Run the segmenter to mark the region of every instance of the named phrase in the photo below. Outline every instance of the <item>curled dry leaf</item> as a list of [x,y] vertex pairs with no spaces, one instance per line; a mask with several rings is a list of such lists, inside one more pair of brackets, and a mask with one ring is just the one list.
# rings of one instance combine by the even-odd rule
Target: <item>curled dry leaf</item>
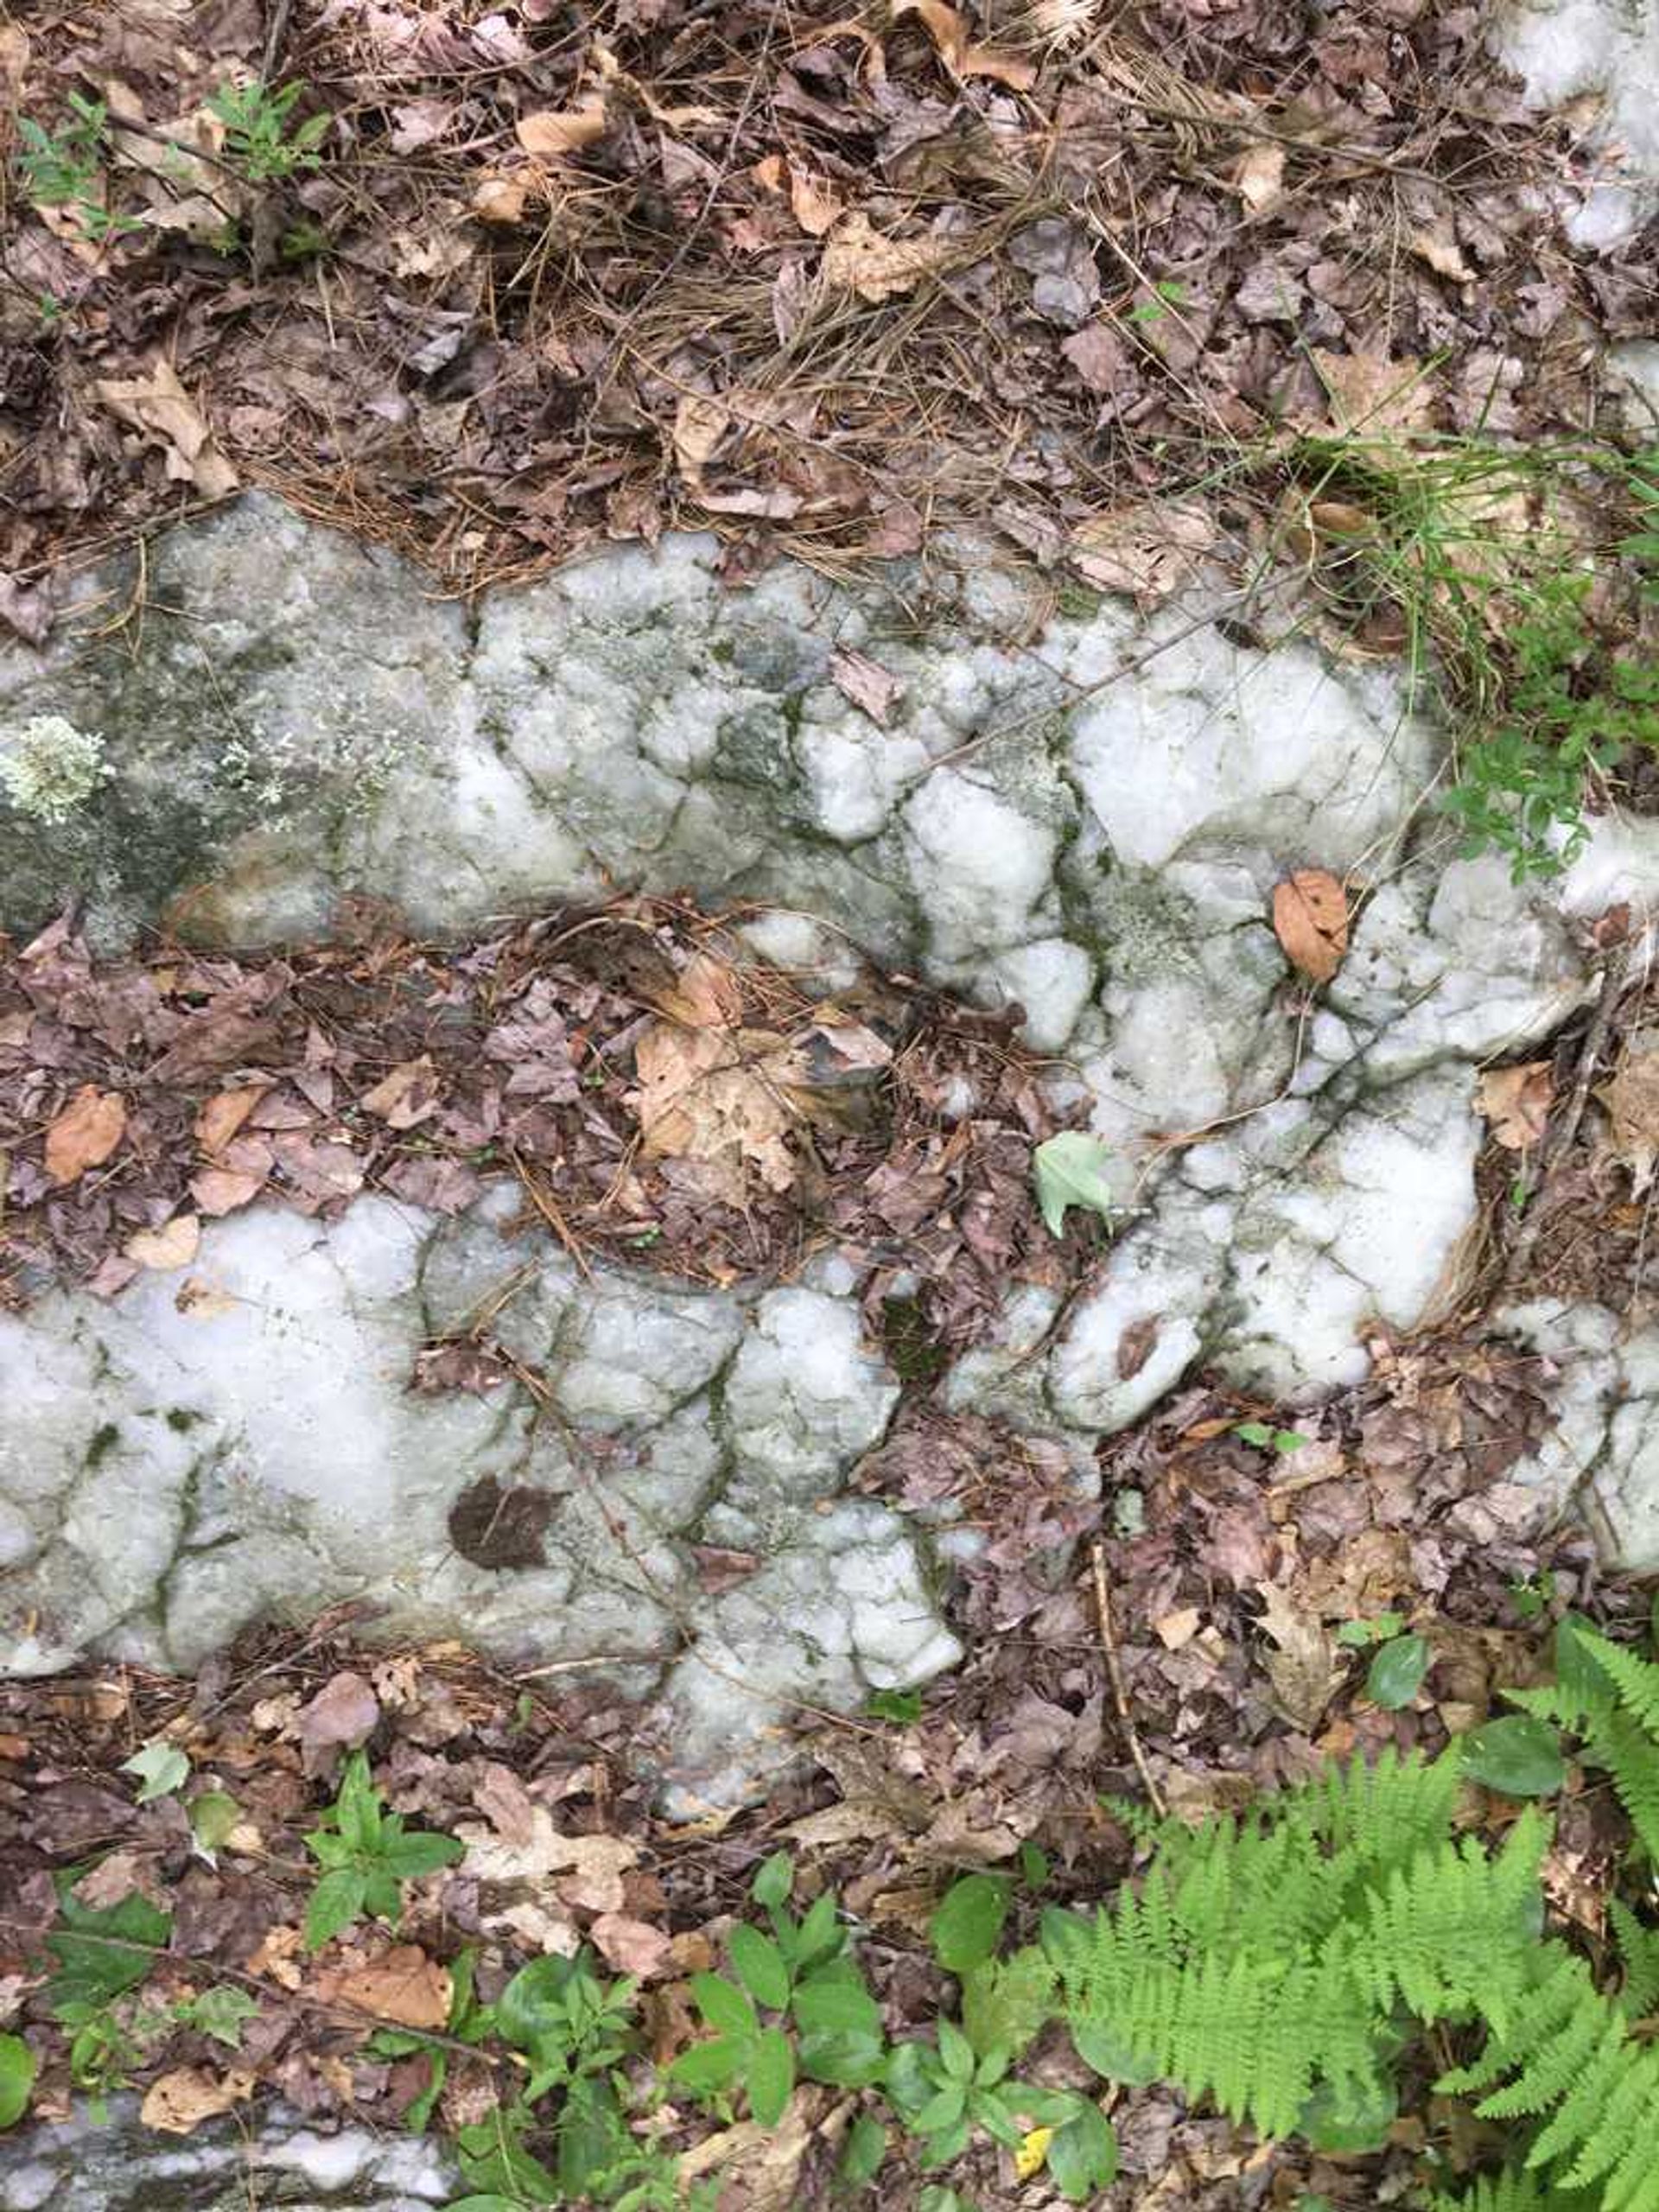
[[1247,211],[1253,215],[1263,215],[1276,207],[1283,196],[1283,181],[1287,156],[1287,147],[1276,141],[1262,141],[1251,145],[1240,159],[1231,180]]
[[365,1110],[385,1121],[392,1130],[408,1130],[439,1112],[440,1103],[433,1063],[429,1054],[397,1065],[376,1085],[358,1101]]
[[73,1184],[86,1170],[105,1163],[118,1147],[126,1127],[126,1108],[120,1096],[88,1084],[81,1087],[47,1129],[44,1161],[48,1177],[57,1185]]
[[829,671],[832,679],[846,697],[879,725],[885,728],[894,704],[906,690],[905,682],[855,649],[844,646],[832,653]]
[[169,1271],[187,1267],[196,1256],[200,1243],[200,1217],[188,1212],[174,1216],[159,1229],[137,1231],[127,1242],[124,1249],[127,1256],[142,1267],[156,1271]]
[[878,304],[913,289],[924,276],[936,272],[949,258],[953,249],[944,241],[928,238],[907,241],[891,240],[875,231],[863,213],[852,213],[837,223],[826,238],[822,269],[824,280],[834,288],[850,289],[868,302]]
[[194,1124],[194,1135],[200,1149],[210,1154],[219,1152],[236,1136],[251,1112],[267,1093],[267,1085],[248,1085],[219,1092],[207,1100],[198,1112]]
[[603,100],[594,99],[566,111],[540,111],[518,118],[514,129],[519,143],[526,152],[541,159],[560,159],[582,151],[601,138],[609,126]]
[[523,220],[535,179],[526,169],[486,175],[474,188],[470,202],[470,212],[481,221],[510,227]]
[[1275,887],[1272,908],[1273,927],[1286,956],[1298,970],[1319,985],[1328,982],[1338,973],[1348,947],[1348,914],[1346,896],[1341,881],[1326,869],[1299,869]]
[[1015,90],[1027,90],[1035,81],[1038,71],[1029,60],[1022,56],[1001,52],[973,41],[968,20],[945,0],[896,0],[893,16],[914,16],[925,25],[942,60],[951,73],[960,78],[980,77],[995,79]]
[[681,397],[676,410],[672,435],[676,461],[688,485],[695,489],[700,485],[704,469],[732,428],[732,416],[729,410],[719,398],[709,394],[688,393]]
[[796,168],[792,163],[789,170],[791,206],[796,219],[803,230],[814,238],[822,237],[830,230],[844,212],[844,203],[827,181],[810,171]]
[[1476,1098],[1478,1110],[1490,1124],[1493,1138],[1499,1145],[1522,1152],[1537,1143],[1544,1135],[1553,1091],[1552,1065],[1547,1061],[1484,1071],[1478,1078]]
[[205,2067],[179,2069],[159,2076],[145,2094],[139,2115],[144,2126],[178,2135],[188,2135],[204,2121],[221,2115],[251,2095],[257,2079],[251,2071],[236,2068],[218,2077]]
[[1596,1094],[1610,1116],[1609,1142],[1613,1154],[1631,1171],[1633,1194],[1642,1196],[1654,1179],[1656,1163],[1659,1161],[1659,1032],[1640,1031],[1633,1037],[1616,1073]]

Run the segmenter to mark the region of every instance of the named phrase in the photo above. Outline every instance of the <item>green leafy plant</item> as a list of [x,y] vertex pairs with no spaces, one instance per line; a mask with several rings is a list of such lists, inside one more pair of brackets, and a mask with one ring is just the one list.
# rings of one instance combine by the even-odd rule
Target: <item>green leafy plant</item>
[[1110,1227],[1115,1203],[1106,1168],[1111,1154],[1103,1141],[1081,1131],[1063,1131],[1039,1144],[1033,1153],[1033,1173],[1038,1204],[1046,1226],[1055,1237],[1063,1234],[1066,1211],[1074,1205],[1096,1212]]
[[226,126],[225,156],[228,162],[251,183],[260,184],[284,180],[300,171],[314,170],[321,165],[318,149],[331,122],[327,113],[309,118],[289,128],[293,111],[307,87],[299,80],[275,89],[257,79],[245,84],[223,86],[207,102],[210,111]]
[[108,211],[101,197],[101,169],[107,120],[107,104],[73,92],[67,96],[71,118],[53,131],[27,115],[17,119],[20,146],[16,167],[26,194],[38,205],[71,209],[83,237],[95,243],[143,227],[138,219]]
[[22,2037],[14,2034],[0,2034],[0,2130],[10,2128],[20,2120],[27,2110],[37,2069],[35,2055]]
[[188,1757],[176,1745],[160,1737],[148,1742],[121,1764],[120,1770],[137,1777],[140,1783],[137,1802],[142,1805],[176,1793],[188,1781],[191,1769]]
[[461,1844],[435,1832],[408,1831],[402,1815],[385,1811],[381,1795],[373,1784],[365,1755],[358,1750],[346,1760],[338,1796],[305,1840],[307,1847],[323,1871],[308,1903],[303,1928],[306,1947],[315,1951],[365,1912],[396,1923],[402,1912],[402,1883],[452,1866],[464,1854]]
[[856,1964],[832,1892],[823,1892],[798,1919],[788,1909],[795,1873],[790,1853],[779,1853],[763,1862],[752,1884],[752,1895],[768,1916],[770,1934],[746,1923],[734,1927],[728,1945],[730,1974],[701,1974],[691,1978],[691,1996],[712,2037],[689,2047],[669,2068],[670,2079],[701,2098],[726,2098],[741,2084],[753,2117],[763,2126],[775,2126],[786,2107],[798,2073],[813,2080],[855,2089],[876,2081],[887,2056],[880,2011]]
[[1427,1676],[1433,1656],[1427,1638],[1418,1634],[1401,1635],[1380,1644],[1375,1650],[1366,1675],[1366,1694],[1378,1706],[1388,1711],[1401,1711],[1413,1703]]
[[671,2212],[709,2201],[680,2188],[674,2161],[634,2134],[628,2120],[632,2093],[622,2063],[637,2048],[632,1981],[602,1980],[585,1950],[571,1959],[549,1955],[533,1961],[513,1977],[492,2007],[475,2007],[469,1992],[452,2019],[469,2043],[492,2031],[528,2061],[528,2075],[515,2101],[458,2133],[462,2178],[473,2192],[451,2212],[503,2212],[503,2208],[590,2202],[621,2208],[621,2212]]

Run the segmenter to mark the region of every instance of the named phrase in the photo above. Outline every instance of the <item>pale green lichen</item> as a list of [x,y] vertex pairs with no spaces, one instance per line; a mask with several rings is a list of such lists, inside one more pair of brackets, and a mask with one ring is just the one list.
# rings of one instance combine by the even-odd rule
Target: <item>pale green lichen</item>
[[110,775],[102,736],[80,730],[60,714],[33,716],[18,727],[0,752],[0,785],[13,808],[51,827],[63,823]]

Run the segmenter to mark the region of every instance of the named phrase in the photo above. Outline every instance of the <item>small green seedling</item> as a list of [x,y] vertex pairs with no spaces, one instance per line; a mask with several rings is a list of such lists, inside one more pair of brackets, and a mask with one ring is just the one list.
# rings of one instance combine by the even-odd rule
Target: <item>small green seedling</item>
[[1269,1450],[1281,1456],[1288,1455],[1306,1445],[1310,1440],[1305,1434],[1293,1430],[1275,1427],[1255,1421],[1237,1424],[1233,1432],[1240,1440],[1258,1449]]
[[454,1839],[429,1832],[407,1832],[403,1816],[385,1811],[382,1796],[372,1783],[365,1755],[359,1750],[347,1759],[338,1796],[304,1841],[322,1870],[305,1915],[304,1936],[307,1949],[316,1950],[365,1912],[396,1923],[402,1912],[402,1883],[450,1866],[463,1855],[463,1846]]
[[1154,284],[1152,296],[1128,311],[1128,321],[1148,327],[1161,321],[1172,308],[1178,308],[1186,303],[1189,295],[1187,288],[1177,280],[1161,280]]
[[302,80],[274,89],[257,79],[245,85],[223,86],[207,102],[210,111],[226,126],[225,156],[228,162],[252,184],[283,181],[297,172],[314,170],[320,166],[319,145],[329,129],[330,118],[326,114],[308,118],[289,131],[290,113],[306,89]]

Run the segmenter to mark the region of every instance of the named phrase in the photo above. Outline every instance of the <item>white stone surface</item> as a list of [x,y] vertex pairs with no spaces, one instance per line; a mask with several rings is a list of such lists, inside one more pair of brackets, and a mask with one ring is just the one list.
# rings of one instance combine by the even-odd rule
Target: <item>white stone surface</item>
[[1500,60],[1523,78],[1529,103],[1551,111],[1587,100],[1596,108],[1586,134],[1592,171],[1586,188],[1573,195],[1566,226],[1575,244],[1604,251],[1628,240],[1659,208],[1659,10],[1655,0],[1509,0],[1495,12],[1491,42]]
[[[953,1657],[918,1535],[881,1504],[838,1503],[850,1468],[884,1433],[899,1395],[896,1381],[862,1342],[851,1271],[842,1291],[785,1287],[757,1298],[676,1289],[661,1279],[596,1269],[586,1281],[542,1234],[505,1235],[499,1201],[454,1223],[370,1197],[327,1225],[260,1206],[208,1226],[188,1275],[151,1274],[111,1300],[58,1293],[22,1317],[0,1317],[0,1539],[26,1571],[0,1585],[0,1669],[53,1671],[88,1649],[150,1665],[190,1667],[264,1613],[298,1618],[348,1597],[373,1599],[382,1634],[458,1633],[503,1656],[594,1657],[597,1670],[643,1694],[673,1668],[672,1772],[692,1794],[727,1798],[749,1785],[791,1700],[856,1706],[875,1688],[923,1679]],[[408,1384],[420,1348],[508,1294],[497,1333],[541,1378],[563,1419],[550,1426],[522,1389],[418,1395]],[[456,1550],[448,1518],[461,1494],[486,1478],[545,1501],[544,1563],[484,1567]],[[702,1595],[692,1544],[753,1547],[765,1563],[748,1584],[712,1604]],[[741,1649],[742,1699],[697,1654]]]
[[[1446,861],[1444,828],[1421,808],[1445,753],[1388,669],[1327,660],[1310,644],[1255,652],[1172,609],[1147,624],[1114,601],[1028,643],[981,575],[919,635],[905,592],[841,588],[785,563],[728,592],[701,538],[610,551],[521,592],[486,594],[473,631],[407,571],[255,499],[156,546],[143,645],[137,657],[64,632],[46,652],[0,652],[0,733],[52,713],[102,734],[104,779],[56,824],[0,807],[0,925],[32,929],[76,892],[106,944],[166,914],[232,942],[320,930],[342,892],[381,893],[434,932],[631,885],[752,902],[751,947],[828,992],[855,982],[855,949],[993,1007],[1019,1000],[1054,1096],[1106,1140],[1121,1218],[1075,1299],[1013,1281],[1001,1327],[945,1378],[945,1402],[1090,1443],[1139,1418],[1196,1363],[1290,1401],[1362,1376],[1370,1329],[1421,1325],[1452,1297],[1475,1214],[1473,1085],[1482,1064],[1534,1049],[1596,988],[1583,923],[1623,899],[1647,922],[1659,892],[1659,824],[1605,819],[1561,884],[1516,890],[1498,863]],[[466,1632],[493,1650],[594,1659],[669,1717],[684,1801],[732,1796],[765,1770],[791,1702],[842,1706],[950,1662],[931,1563],[934,1536],[848,1488],[893,1416],[899,1387],[861,1330],[856,1271],[827,1251],[796,1282],[702,1294],[617,1270],[587,1281],[548,1241],[506,1233],[510,1196],[443,1225],[371,1198],[328,1227],[257,1209],[210,1229],[183,1300],[175,1276],[149,1277],[109,1304],[59,1294],[0,1323],[0,1588],[14,1668],[49,1669],[83,1649],[187,1667],[258,1613],[370,1596],[396,1633]],[[1303,865],[1348,870],[1362,895],[1342,972],[1315,997],[1290,974],[1268,920],[1274,884]],[[458,1329],[511,1281],[493,1328],[515,1357],[545,1375],[552,1418],[518,1389],[421,1397],[405,1385],[420,1344]],[[486,1477],[546,1498],[545,1563],[483,1568],[455,1552],[448,1518],[461,1491]],[[1659,1446],[1628,1409],[1608,1430],[1604,1518],[1623,1541],[1659,1551]],[[835,651],[862,652],[895,679],[893,711],[879,727],[834,682]],[[695,1542],[754,1554],[754,1573],[712,1599],[696,1573]],[[943,1118],[972,1116],[966,1084]]]
[[323,2135],[283,2106],[262,2107],[257,2131],[230,2122],[211,2123],[185,2141],[141,2126],[135,2099],[117,2096],[101,2118],[79,2108],[70,2120],[7,2135],[0,2177],[0,2212],[424,2212],[454,2201],[459,2185],[452,2165],[431,2142],[407,2137],[385,2140],[359,2127]]

